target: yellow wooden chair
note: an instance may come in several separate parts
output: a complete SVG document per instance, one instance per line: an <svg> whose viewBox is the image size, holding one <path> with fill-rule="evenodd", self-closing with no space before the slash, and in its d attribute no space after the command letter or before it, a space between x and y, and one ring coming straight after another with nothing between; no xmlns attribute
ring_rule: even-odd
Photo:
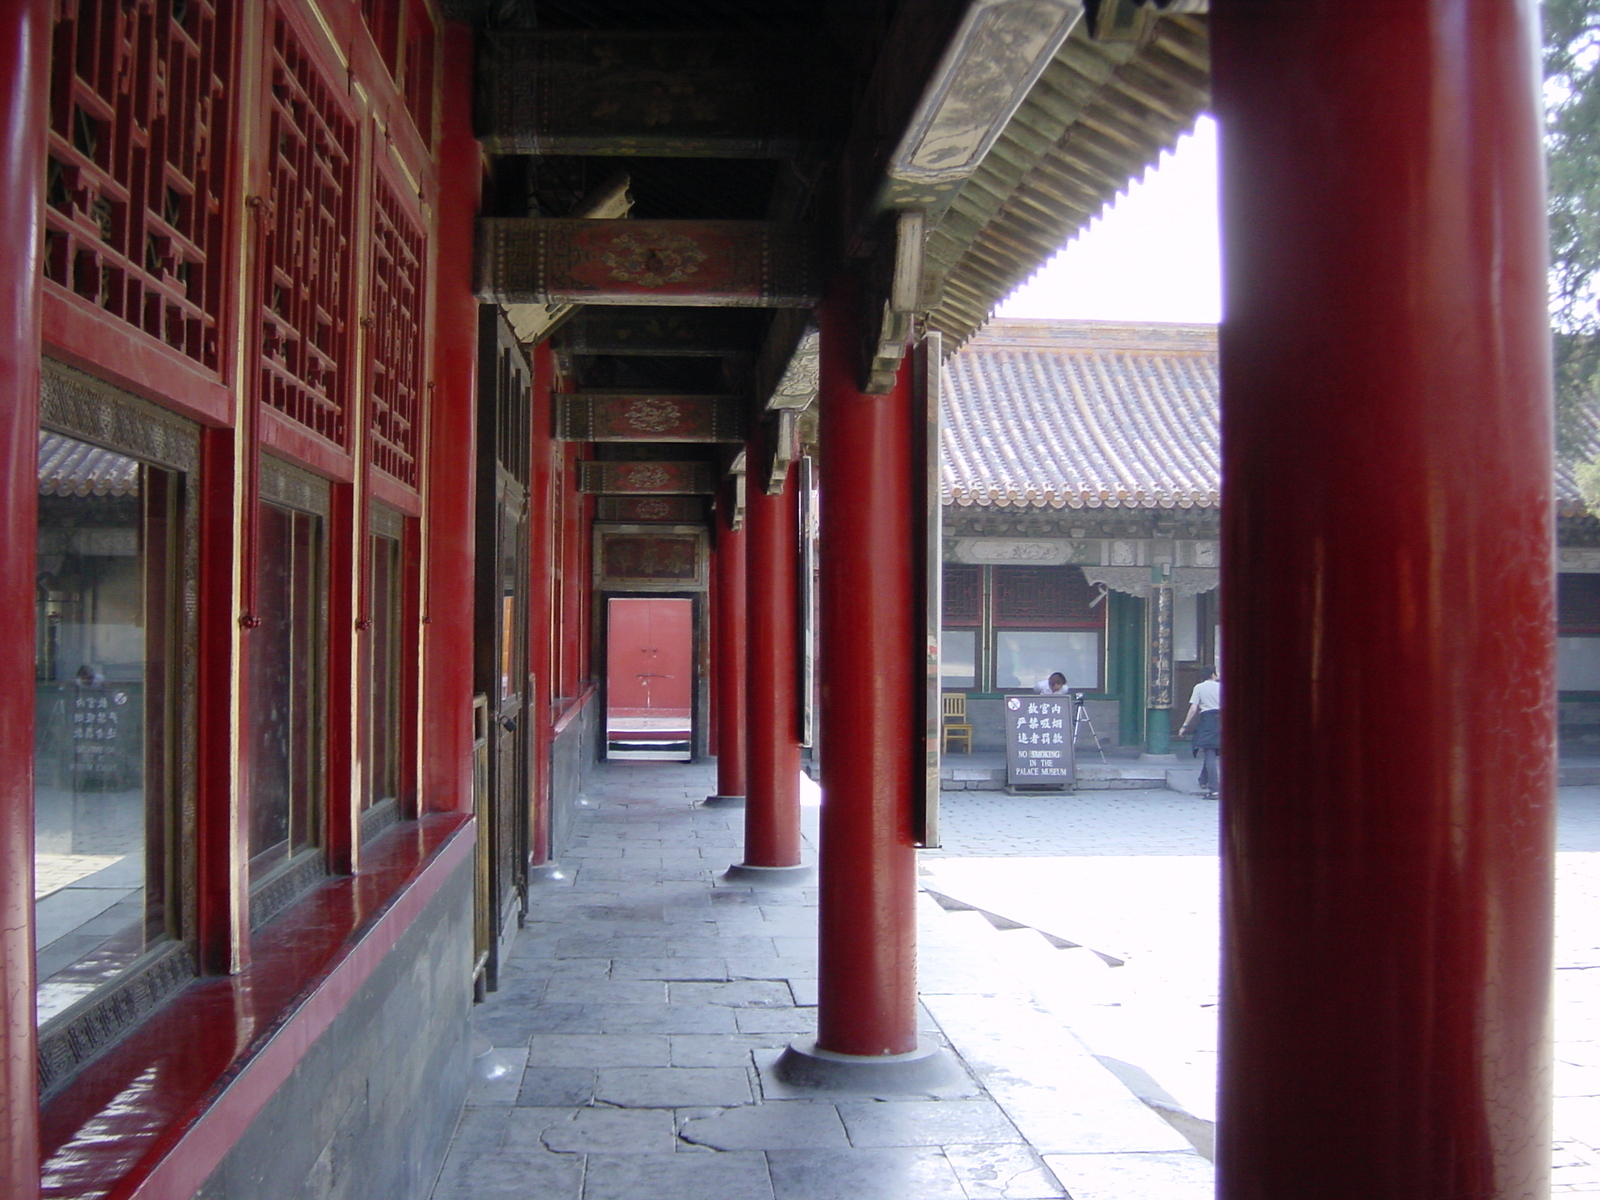
<svg viewBox="0 0 1600 1200"><path fill-rule="evenodd" d="M964 752L970 754L972 750L972 726L967 719L966 705L967 699L965 693L955 692L944 692L943 697L943 751L949 752L954 742L964 743Z"/></svg>

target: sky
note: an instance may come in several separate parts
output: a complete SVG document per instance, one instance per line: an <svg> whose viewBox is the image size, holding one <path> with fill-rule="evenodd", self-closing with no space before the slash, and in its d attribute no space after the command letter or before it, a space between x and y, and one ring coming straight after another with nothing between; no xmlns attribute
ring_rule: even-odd
<svg viewBox="0 0 1600 1200"><path fill-rule="evenodd" d="M1220 276L1217 209L1216 126L1207 115L1150 172L997 309L997 317L1196 322L1217 322L1220 316Z"/></svg>

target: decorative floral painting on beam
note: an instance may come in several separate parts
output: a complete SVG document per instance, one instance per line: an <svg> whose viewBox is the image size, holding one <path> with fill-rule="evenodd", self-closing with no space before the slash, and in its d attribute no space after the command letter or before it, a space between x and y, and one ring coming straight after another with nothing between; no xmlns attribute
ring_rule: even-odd
<svg viewBox="0 0 1600 1200"><path fill-rule="evenodd" d="M601 589L660 590L699 590L707 587L709 543L705 528L637 525L595 526L597 585Z"/></svg>

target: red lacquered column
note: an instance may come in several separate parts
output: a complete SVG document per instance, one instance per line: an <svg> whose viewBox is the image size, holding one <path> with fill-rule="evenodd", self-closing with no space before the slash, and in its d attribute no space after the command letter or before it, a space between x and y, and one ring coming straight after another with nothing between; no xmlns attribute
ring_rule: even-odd
<svg viewBox="0 0 1600 1200"><path fill-rule="evenodd" d="M801 853L799 786L800 771L797 600L798 528L795 484L789 479L775 496L767 494L758 471L752 472L746 498L747 606L747 772L745 816L745 862L732 873L738 877L746 867L766 872L774 868L788 869L789 880L798 882ZM750 460L753 468L769 456L765 449L770 427L752 438Z"/></svg>
<svg viewBox="0 0 1600 1200"><path fill-rule="evenodd" d="M819 1049L840 1054L874 1056L906 1054L916 1050L915 863L910 816L915 770L914 689L921 684L922 640L913 629L913 437L908 369L887 395L865 395L857 388L858 310L853 278L839 277L821 311L820 471L820 729L824 795L820 831Z"/></svg>
<svg viewBox="0 0 1600 1200"><path fill-rule="evenodd" d="M39 261L47 120L46 109L51 5L48 0L20 0L0 7L0 223L11 249L0 279L0 583L12 621L31 629L35 601L40 320ZM0 640L0 677L8 682L0 697L0 837L0 902L6 917L0 930L0 1127L5 1149L0 1155L0 1195L26 1200L37 1195L39 1169L33 935L33 690L32 637L12 636Z"/></svg>
<svg viewBox="0 0 1600 1200"><path fill-rule="evenodd" d="M1507 0L1429 0L1380 7L1329 0L1217 0L1212 9L1215 96L1222 127L1226 300L1222 342L1225 638L1224 956L1218 1194L1230 1200L1475 1200L1545 1196L1549 1185L1549 1010L1553 791L1552 463L1542 170L1534 4Z"/></svg>
<svg viewBox="0 0 1600 1200"><path fill-rule="evenodd" d="M747 560L744 528L732 528L735 488L731 480L725 484L717 506L713 568L715 637L712 658L715 675L715 697L717 721L717 795L707 801L741 802L747 790Z"/></svg>
<svg viewBox="0 0 1600 1200"><path fill-rule="evenodd" d="M429 811L470 811L472 806L472 635L475 400L478 305L472 287L473 242L482 178L481 155L471 127L474 55L472 30L451 22L446 27L441 116L435 382L430 411L427 511L428 544L425 642L423 803Z"/></svg>

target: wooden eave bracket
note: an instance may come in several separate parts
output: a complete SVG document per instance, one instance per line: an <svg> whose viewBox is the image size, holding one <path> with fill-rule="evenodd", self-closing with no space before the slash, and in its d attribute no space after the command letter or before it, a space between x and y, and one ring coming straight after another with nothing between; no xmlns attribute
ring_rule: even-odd
<svg viewBox="0 0 1600 1200"><path fill-rule="evenodd" d="M800 425L800 411L795 409L780 409L764 418L776 422L769 461L763 465L764 484L767 495L777 495L782 491L791 467L801 456Z"/></svg>
<svg viewBox="0 0 1600 1200"><path fill-rule="evenodd" d="M1163 15L1190 14L1204 14L1209 12L1209 0L1083 0L1090 36L1100 42L1144 42L1152 34L1156 19Z"/></svg>
<svg viewBox="0 0 1600 1200"><path fill-rule="evenodd" d="M893 215L893 235L882 240L868 263L862 288L864 344L861 389L870 394L885 394L893 387L913 333L917 314L923 309L922 296L927 225L923 212L905 209Z"/></svg>

